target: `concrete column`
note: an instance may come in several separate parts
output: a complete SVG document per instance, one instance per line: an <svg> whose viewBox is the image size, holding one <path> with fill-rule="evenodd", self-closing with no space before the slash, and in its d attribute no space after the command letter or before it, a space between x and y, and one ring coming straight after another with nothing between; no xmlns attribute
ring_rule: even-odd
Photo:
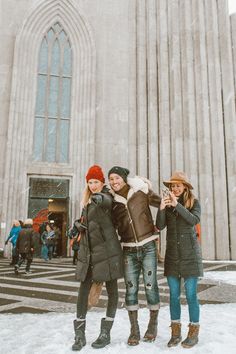
<svg viewBox="0 0 236 354"><path fill-rule="evenodd" d="M197 1L193 1L193 8L192 10L194 14L193 29L194 57L195 64L194 68L195 82L195 91L197 122L197 128L198 158L196 162L199 163L198 169L199 177L199 197L202 208L202 216L201 220L203 237L202 238L203 257L206 259L215 259L215 245L214 222L213 193L212 169L211 144L211 138L209 118L208 76L207 75L207 56L205 36L206 31L204 18L205 13L204 0L199 0Z"/></svg>
<svg viewBox="0 0 236 354"><path fill-rule="evenodd" d="M137 141L137 133L138 127L136 123L137 109L137 60L136 56L137 50L137 43L136 39L137 27L136 15L137 11L137 0L129 0L129 34L130 38L129 43L129 94L128 113L129 117L128 121L129 137L129 144L128 165L130 170L132 174L136 174L137 158L137 147L136 149Z"/></svg>
<svg viewBox="0 0 236 354"><path fill-rule="evenodd" d="M146 49L147 41L147 36L146 5L146 1L141 0L137 0L137 66L137 147L137 175L147 176L148 174L147 161L148 163L148 155L147 151L148 147L147 134L148 129L147 122L147 70L146 63L147 47Z"/></svg>
<svg viewBox="0 0 236 354"><path fill-rule="evenodd" d="M221 94L222 90L221 83L221 79L219 41L218 14L215 0L205 1L206 34L206 44L208 63L208 73L209 105L209 112L211 136L212 154L212 167L213 179L212 179L214 211L214 226L216 250L216 259L229 259L229 227L227 197L226 172L226 168L225 164L226 160L224 144L224 126L222 110L222 99ZM220 202L219 201L219 190L221 195Z"/></svg>
<svg viewBox="0 0 236 354"><path fill-rule="evenodd" d="M153 183L153 187L156 192L159 188L159 133L158 129L159 127L158 123L157 96L157 32L156 9L156 0L148 0L147 3L147 106L147 122L148 128L147 132L148 144L148 161L147 165L148 169L148 178L150 178Z"/></svg>
<svg viewBox="0 0 236 354"><path fill-rule="evenodd" d="M226 153L226 160L227 182L228 192L227 196L229 211L229 225L230 235L231 259L236 260L236 240L235 236L236 224L236 161L235 157L236 147L236 131L235 98L235 92L233 72L232 51L232 47L230 29L230 21L228 11L227 0L217 1L218 9L219 33L219 39L222 82L222 103L224 122L225 145ZM224 255L227 256L227 251Z"/></svg>
<svg viewBox="0 0 236 354"><path fill-rule="evenodd" d="M169 75L170 102L171 136L171 158L172 162L171 164L172 170L184 170L184 139L183 128L182 95L181 68L181 59L180 36L180 21L179 0L169 0L168 3L168 27L169 49Z"/></svg>

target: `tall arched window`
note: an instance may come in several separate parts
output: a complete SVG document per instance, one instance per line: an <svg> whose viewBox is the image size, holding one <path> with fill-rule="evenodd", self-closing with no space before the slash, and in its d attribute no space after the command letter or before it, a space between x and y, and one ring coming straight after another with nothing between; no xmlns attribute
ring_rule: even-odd
<svg viewBox="0 0 236 354"><path fill-rule="evenodd" d="M44 37L40 48L38 69L37 90L35 117L34 142L34 154L33 152L34 161L41 161L61 163L67 163L69 158L69 138L70 116L72 61L72 55L71 46L67 35L58 21L50 28Z"/></svg>

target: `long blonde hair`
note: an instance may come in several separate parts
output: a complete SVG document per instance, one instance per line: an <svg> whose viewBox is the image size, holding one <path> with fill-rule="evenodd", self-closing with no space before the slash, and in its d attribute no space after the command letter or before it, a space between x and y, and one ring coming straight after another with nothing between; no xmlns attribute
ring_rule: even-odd
<svg viewBox="0 0 236 354"><path fill-rule="evenodd" d="M83 192L83 195L81 201L81 207L82 209L88 204L90 197L92 193L89 188L87 184Z"/></svg>
<svg viewBox="0 0 236 354"><path fill-rule="evenodd" d="M183 194L184 207L190 209L192 209L194 202L195 198L196 199L194 195L187 185L184 184L185 188L185 190Z"/></svg>

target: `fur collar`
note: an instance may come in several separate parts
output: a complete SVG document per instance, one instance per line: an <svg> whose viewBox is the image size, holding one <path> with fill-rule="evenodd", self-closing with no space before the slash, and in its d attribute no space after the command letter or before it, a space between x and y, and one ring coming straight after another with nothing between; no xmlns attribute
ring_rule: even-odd
<svg viewBox="0 0 236 354"><path fill-rule="evenodd" d="M151 182L145 178L137 176L133 177L135 178L127 178L127 183L130 187L130 189L127 196L127 199L115 193L114 196L114 200L118 202L122 203L126 205L128 201L135 192L141 191L146 194L148 194L149 190L151 187Z"/></svg>

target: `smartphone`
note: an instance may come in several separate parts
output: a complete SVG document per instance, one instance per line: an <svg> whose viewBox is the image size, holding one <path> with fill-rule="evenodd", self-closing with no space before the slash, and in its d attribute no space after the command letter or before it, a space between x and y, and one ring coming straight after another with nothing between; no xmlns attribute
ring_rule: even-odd
<svg viewBox="0 0 236 354"><path fill-rule="evenodd" d="M165 198L169 197L170 192L169 189L165 188L166 189L162 189L162 194L163 198Z"/></svg>

